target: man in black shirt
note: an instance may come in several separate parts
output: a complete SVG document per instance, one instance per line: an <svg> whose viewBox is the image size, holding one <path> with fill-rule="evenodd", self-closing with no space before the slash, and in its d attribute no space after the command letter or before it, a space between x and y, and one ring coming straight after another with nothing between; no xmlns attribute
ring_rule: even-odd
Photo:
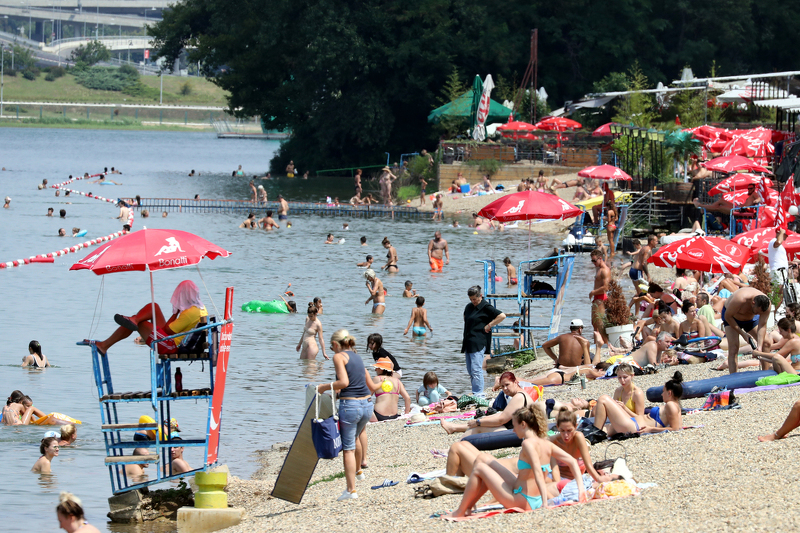
<svg viewBox="0 0 800 533"><path fill-rule="evenodd" d="M483 397L484 379L482 366L484 353L491 354L491 329L504 320L506 316L483 299L480 286L473 286L468 291L470 302L464 309L464 330L461 353L465 353L467 370L471 379L472 395Z"/></svg>

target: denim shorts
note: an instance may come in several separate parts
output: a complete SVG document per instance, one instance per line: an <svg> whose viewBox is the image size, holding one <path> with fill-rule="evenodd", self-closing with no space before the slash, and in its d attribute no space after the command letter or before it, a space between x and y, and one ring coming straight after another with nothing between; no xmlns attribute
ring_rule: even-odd
<svg viewBox="0 0 800 533"><path fill-rule="evenodd" d="M355 450L356 446L356 439L361 433L370 419L373 413L373 404L369 398L362 400L340 400L338 411L343 450Z"/></svg>

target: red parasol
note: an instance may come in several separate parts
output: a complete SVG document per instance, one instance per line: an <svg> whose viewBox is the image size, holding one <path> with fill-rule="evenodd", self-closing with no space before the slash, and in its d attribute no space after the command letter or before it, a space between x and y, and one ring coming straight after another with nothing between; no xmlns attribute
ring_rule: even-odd
<svg viewBox="0 0 800 533"><path fill-rule="evenodd" d="M483 217L501 222L508 222L521 220L528 221L546 219L567 219L582 215L583 211L579 208L554 195L535 191L524 191L506 195L487 205L479 211L478 215Z"/></svg>
<svg viewBox="0 0 800 533"><path fill-rule="evenodd" d="M537 129L534 126L534 125L520 121L513 121L497 127L497 131L505 134L522 133L532 132Z"/></svg>
<svg viewBox="0 0 800 533"><path fill-rule="evenodd" d="M648 259L648 263L652 263L658 266L670 268L674 267L714 273L739 273L751 255L751 250L747 247L721 238L698 236L674 242L660 248Z"/></svg>
<svg viewBox="0 0 800 533"><path fill-rule="evenodd" d="M615 123L611 122L613 123L608 123L601 126L592 132L592 136L611 136L612 134L610 127Z"/></svg>
<svg viewBox="0 0 800 533"><path fill-rule="evenodd" d="M736 207L741 207L750 195L747 190L737 190L723 194L722 199L731 203ZM772 205L780 199L778 192L773 189L768 189L768 198L764 199L768 205Z"/></svg>
<svg viewBox="0 0 800 533"><path fill-rule="evenodd" d="M734 156L719 157L702 164L709 170L730 173L728 172L745 171L771 173L769 170L746 158L738 155L732 155Z"/></svg>
<svg viewBox="0 0 800 533"><path fill-rule="evenodd" d="M755 252L767 255L767 248L769 244L776 236L777 227L764 227L737 235L731 241L748 247ZM790 231L786 231L787 236L783 245L790 257L800 253L800 234Z"/></svg>
<svg viewBox="0 0 800 533"><path fill-rule="evenodd" d="M587 167L577 173L579 176L587 178L609 180L614 180L631 181L632 177L617 167L607 164Z"/></svg>
<svg viewBox="0 0 800 533"><path fill-rule="evenodd" d="M534 125L536 129L562 132L568 130L574 130L579 129L583 126L576 121L563 117L547 117Z"/></svg>
<svg viewBox="0 0 800 533"><path fill-rule="evenodd" d="M757 175L740 173L731 176L723 180L707 192L710 195L714 195L745 189L750 185L757 185L762 179L766 180L766 186L771 187L774 183L768 178Z"/></svg>
<svg viewBox="0 0 800 533"><path fill-rule="evenodd" d="M99 275L117 272L172 269L197 264L205 257L213 260L217 257L228 257L230 253L210 242L189 232L165 229L143 229L119 238L100 247L83 259L71 266L70 270L88 269Z"/></svg>

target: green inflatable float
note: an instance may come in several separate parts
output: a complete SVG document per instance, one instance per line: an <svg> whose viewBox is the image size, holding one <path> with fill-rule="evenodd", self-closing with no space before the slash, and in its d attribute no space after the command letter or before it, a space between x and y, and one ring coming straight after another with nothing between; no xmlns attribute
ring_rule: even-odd
<svg viewBox="0 0 800 533"><path fill-rule="evenodd" d="M253 300L242 305L242 310L246 312L271 313L293 313L297 311L293 301L286 302L282 300L261 301Z"/></svg>

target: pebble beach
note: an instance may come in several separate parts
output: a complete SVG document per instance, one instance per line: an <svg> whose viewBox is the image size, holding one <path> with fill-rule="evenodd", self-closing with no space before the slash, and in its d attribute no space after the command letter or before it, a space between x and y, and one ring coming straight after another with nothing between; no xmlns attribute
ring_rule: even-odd
<svg viewBox="0 0 800 533"><path fill-rule="evenodd" d="M462 495L449 495L431 499L414 499L413 486L404 482L412 471L421 473L445 468L446 460L432 456L430 449L446 450L461 434L448 435L438 424L405 428L402 420L367 425L369 443L367 479L357 482L358 500L337 503L336 499L344 487L344 478L329 479L343 472L341 459L320 461L301 505L294 505L268 496L286 454L280 445L257 453L262 466L251 480L231 479L228 489L230 505L247 510L242 524L225 530L230 533L249 533L259 531L428 531L432 529L480 531L534 527L555 531L578 531L592 529L623 531L706 531L711 528L769 531L794 529L800 503L790 496L800 487L793 454L800 446L799 433L774 443L759 443L756 436L775 432L800 394L800 388L789 387L742 395L739 399L742 408L684 415L684 425L702 427L621 441L623 447L606 441L590 448L593 461L625 456L637 482L657 484L637 496L456 523L430 517L433 513L453 510L458 504ZM718 377L724 374L711 370L713 363L686 365L659 370L655 375L636 376L634 383L642 389L662 385L678 368L686 381ZM615 391L616 379L588 382L586 391L577 386L546 387L544 398L564 401L574 397L593 398ZM540 353L539 359L516 372L521 381L553 366L549 358ZM701 408L704 398L682 400L684 408ZM400 481L397 486L371 490L385 479ZM492 451L495 456L517 455L518 448ZM481 502L488 502L492 496L487 494Z"/></svg>

